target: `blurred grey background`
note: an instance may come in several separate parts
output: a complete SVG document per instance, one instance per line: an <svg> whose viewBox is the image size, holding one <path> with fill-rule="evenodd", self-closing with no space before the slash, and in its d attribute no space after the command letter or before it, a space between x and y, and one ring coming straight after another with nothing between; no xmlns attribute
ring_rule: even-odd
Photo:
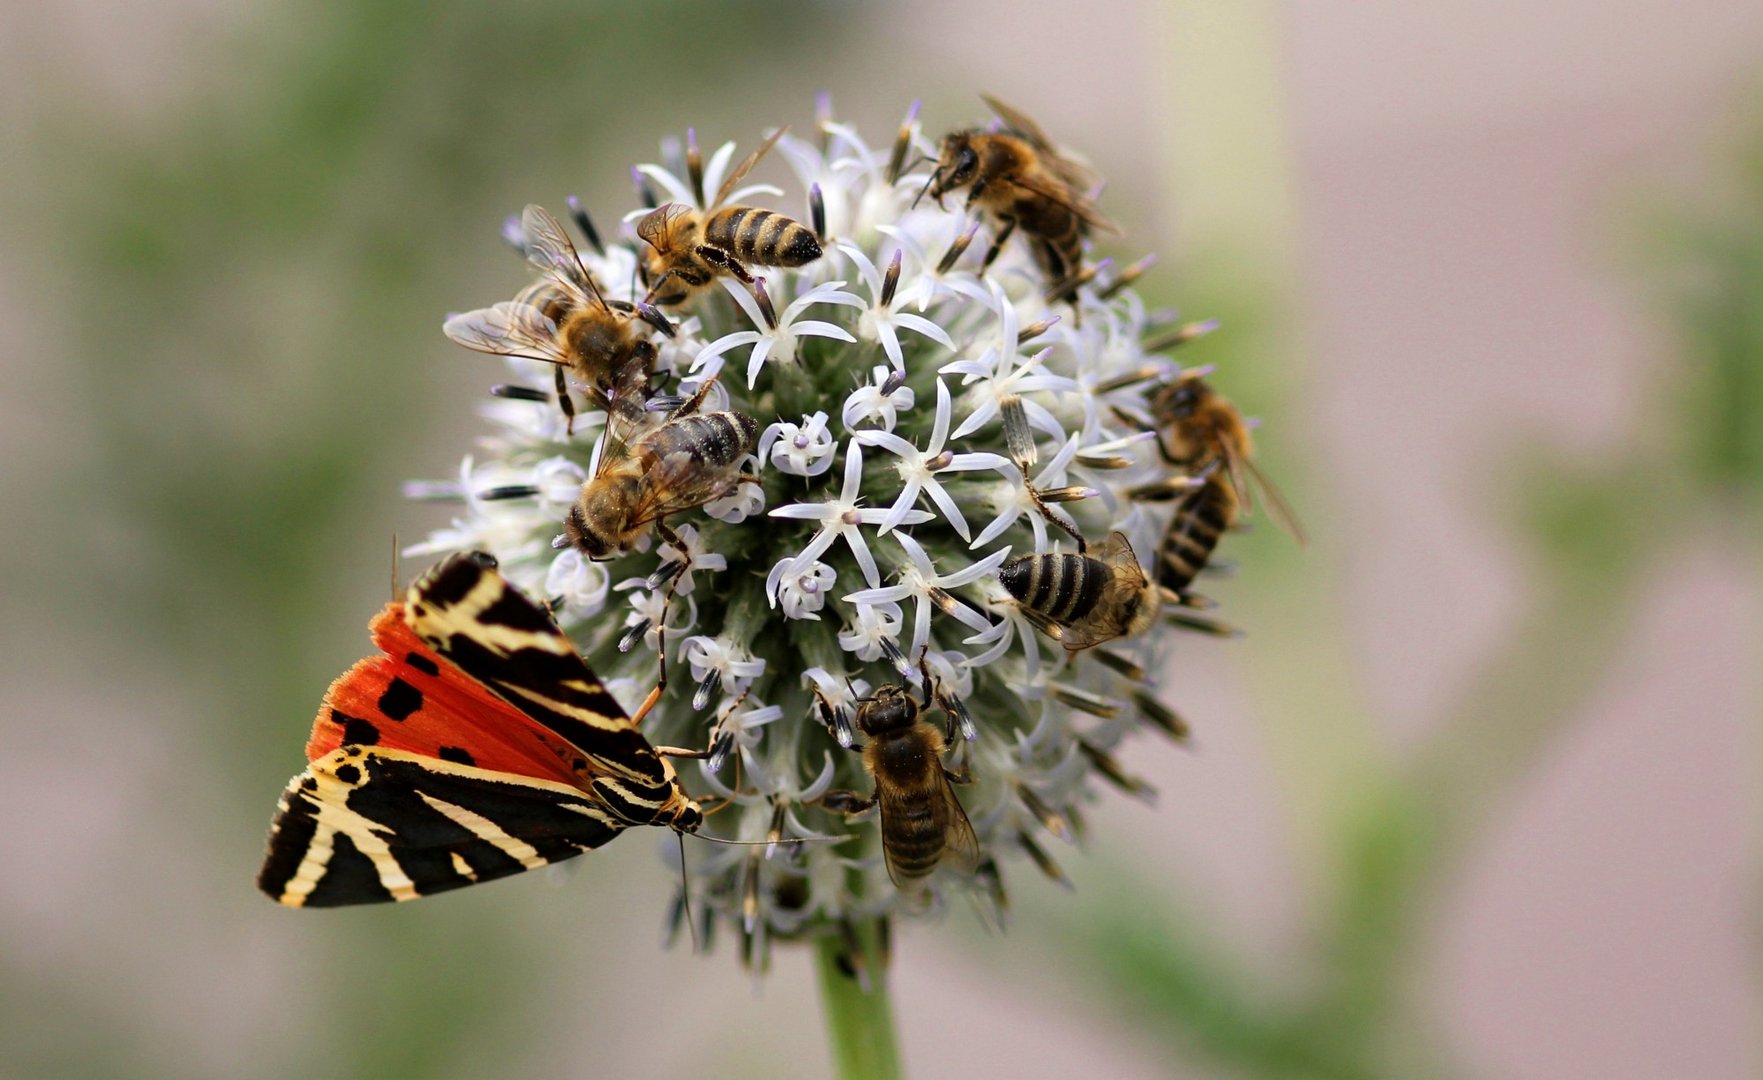
<svg viewBox="0 0 1763 1080"><path fill-rule="evenodd" d="M1493 3L1015 3L452 4L65 1L0 9L0 334L5 708L0 730L0 1073L9 1076L823 1076L828 1064L807 957L786 950L763 982L741 973L727 941L709 960L657 945L672 884L646 844L617 845L551 879L519 880L399 909L290 914L251 888L265 828L325 683L365 649L364 621L385 596L389 535L417 536L445 514L400 500L400 479L451 474L479 426L470 409L500 369L443 341L441 315L508 293L521 274L496 237L505 212L580 191L607 221L630 201L625 169L692 124L710 145L784 121L808 129L817 90L879 143L917 97L932 133L979 118L979 89L1020 104L1112 178L1104 205L1128 230L1114 255L1161 254L1146 293L1226 326L1188 354L1266 424L1264 459L1311 528L1305 553L1268 528L1228 545L1243 573L1215 590L1249 638L1183 643L1166 680L1197 733L1192 751L1144 739L1126 757L1163 792L1156 809L1114 798L1094 807L1086 853L1061 852L1075 895L1017 871L1011 934L987 937L966 914L899 934L893 975L906 1058L915 1075L1741 1077L1758 1070L1759 487L1763 450L1763 7L1741 0Z"/></svg>

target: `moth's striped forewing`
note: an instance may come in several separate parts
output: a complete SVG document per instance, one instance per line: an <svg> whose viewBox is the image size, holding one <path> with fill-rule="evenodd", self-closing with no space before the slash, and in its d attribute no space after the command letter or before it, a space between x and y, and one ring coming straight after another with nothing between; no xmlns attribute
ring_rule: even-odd
<svg viewBox="0 0 1763 1080"><path fill-rule="evenodd" d="M666 762L643 737L544 609L506 583L489 555L468 553L446 559L412 585L404 604L389 604L369 625L382 654L359 661L327 690L307 746L309 768L290 782L279 804L258 886L279 902L293 906L327 906L410 899L536 868L599 846L630 825L653 824L695 829L702 817Z"/></svg>

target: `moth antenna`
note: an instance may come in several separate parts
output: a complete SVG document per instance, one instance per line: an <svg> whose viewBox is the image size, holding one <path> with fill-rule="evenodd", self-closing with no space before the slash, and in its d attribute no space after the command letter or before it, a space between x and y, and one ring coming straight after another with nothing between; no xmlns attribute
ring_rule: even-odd
<svg viewBox="0 0 1763 1080"><path fill-rule="evenodd" d="M700 953L700 944L698 938L696 925L690 902L689 883L686 864L686 851L683 841L684 833L676 830L676 838L678 842L681 867L681 892L682 904L694 955Z"/></svg>
<svg viewBox="0 0 1763 1080"><path fill-rule="evenodd" d="M708 836L698 833L693 833L695 838L707 842L732 846L768 846L774 844L801 844L813 841L821 841L837 843L855 839L855 834L828 835L813 835L790 838L781 838L775 841L769 839L750 841L731 840Z"/></svg>
<svg viewBox="0 0 1763 1080"><path fill-rule="evenodd" d="M400 562L398 536L394 529L391 538L391 570L390 575L391 601L396 604L400 598Z"/></svg>

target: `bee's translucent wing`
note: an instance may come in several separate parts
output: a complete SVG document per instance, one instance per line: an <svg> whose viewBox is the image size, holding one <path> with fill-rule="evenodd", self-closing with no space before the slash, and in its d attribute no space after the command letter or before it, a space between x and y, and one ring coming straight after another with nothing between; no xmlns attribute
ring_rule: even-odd
<svg viewBox="0 0 1763 1080"><path fill-rule="evenodd" d="M521 222L527 245L526 250L529 263L571 285L584 301L590 300L602 308L605 304L600 292L561 223L547 211L536 205L528 205L523 212Z"/></svg>
<svg viewBox="0 0 1763 1080"><path fill-rule="evenodd" d="M491 354L522 357L558 364L568 364L569 360L558 341L556 324L538 308L521 300L498 303L490 307L453 315L443 323L443 332L454 342L470 349Z"/></svg>
<svg viewBox="0 0 1763 1080"><path fill-rule="evenodd" d="M775 130L767 139L732 170L719 189L709 208L715 208L721 205L757 163L776 143L787 130L787 126Z"/></svg>

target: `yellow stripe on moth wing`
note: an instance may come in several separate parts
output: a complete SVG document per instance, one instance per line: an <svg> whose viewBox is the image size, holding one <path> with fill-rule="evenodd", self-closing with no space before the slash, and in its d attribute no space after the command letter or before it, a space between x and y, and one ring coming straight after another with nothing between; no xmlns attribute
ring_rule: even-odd
<svg viewBox="0 0 1763 1080"><path fill-rule="evenodd" d="M315 826L314 832L294 873L285 884L282 894L276 900L286 906L301 907L327 871L330 859L334 853L333 838L336 832L327 826Z"/></svg>
<svg viewBox="0 0 1763 1080"><path fill-rule="evenodd" d="M603 683L597 680L587 680L572 678L561 680L561 685L568 689L587 695L596 695L608 693Z"/></svg>
<svg viewBox="0 0 1763 1080"><path fill-rule="evenodd" d="M315 818L321 828L329 828L349 837L355 848L371 862L382 887L397 901L411 900L419 896L414 884L393 855L385 836L396 837L396 830L366 817L339 802L315 800ZM336 786L345 790L349 787L338 782Z"/></svg>
<svg viewBox="0 0 1763 1080"><path fill-rule="evenodd" d="M421 596L414 586L411 591L410 611L415 612L419 605L428 615L412 615L412 622L420 636L443 638L458 632L504 656L523 648L532 648L557 655L580 657L569 640L558 630L530 631L481 621L482 613L501 600L510 588L498 574L486 573L473 589L456 602L443 606Z"/></svg>
<svg viewBox="0 0 1763 1080"><path fill-rule="evenodd" d="M490 782L523 787L572 799L591 799L593 794L574 785L525 775L461 764L418 752L386 748L373 748L362 757L342 759L339 764L351 763L373 759L383 761L402 761L413 765L431 774L449 776L476 782ZM328 762L342 752L338 751L322 761Z"/></svg>
<svg viewBox="0 0 1763 1080"><path fill-rule="evenodd" d="M491 686L498 694L511 701L517 697L540 706L565 717L577 720L598 730L616 732L630 730L633 726L627 717L608 715L567 703L522 686L515 685L496 679Z"/></svg>
<svg viewBox="0 0 1763 1080"><path fill-rule="evenodd" d="M657 809L674 801L671 795L665 800L644 799L629 790L615 778L603 778L599 781L602 785L615 791L623 801L638 806Z"/></svg>
<svg viewBox="0 0 1763 1080"><path fill-rule="evenodd" d="M477 873L458 852L450 852L451 860L455 874L474 882L477 880Z"/></svg>
<svg viewBox="0 0 1763 1080"><path fill-rule="evenodd" d="M423 792L418 792L419 797L430 807L470 832L479 839L490 844L522 865L525 869L530 870L546 865L550 861L540 855L538 851L524 841L510 835L492 821L468 809L433 797Z"/></svg>

